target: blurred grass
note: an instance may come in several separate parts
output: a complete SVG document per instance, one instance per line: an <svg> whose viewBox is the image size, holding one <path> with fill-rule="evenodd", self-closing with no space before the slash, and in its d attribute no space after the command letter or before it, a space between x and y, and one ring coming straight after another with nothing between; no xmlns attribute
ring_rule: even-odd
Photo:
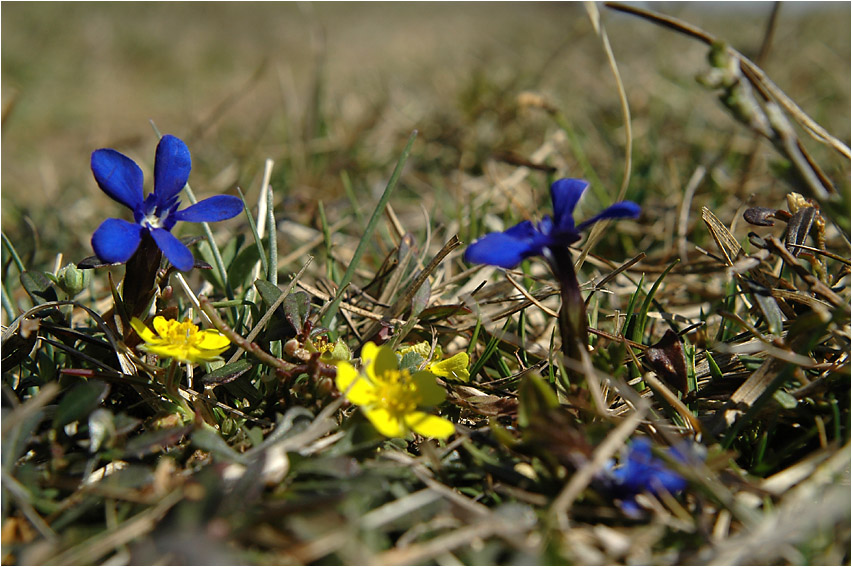
<svg viewBox="0 0 852 567"><path fill-rule="evenodd" d="M376 166L393 162L410 130L422 131L411 165L419 174L400 189L431 210L436 199L453 211L442 190L459 186L447 173L477 173L497 151L529 156L554 126L542 112L519 110L514 97L525 89L540 92L561 110L580 136L594 168L606 183L615 184L621 171L623 132L613 82L581 6L557 4L322 4L194 5L177 4L14 3L4 7L2 43L3 104L12 106L3 123L3 219L6 232L24 236L23 215L40 227L39 237L75 260L89 254L88 236L103 217L120 213L93 185L87 159L93 147L117 147L149 170L152 162L150 121L189 142L195 162L191 181L201 196L241 186L251 202L255 202L264 158L284 160L271 184L286 196L287 214L301 221L315 217L315 200L343 202L340 172L345 170L359 190L377 195L385 181ZM733 157L744 155L749 140L692 78L705 64L701 45L626 16L609 13L606 21L634 115L636 193L651 189L662 204L674 193L696 160L712 159L730 146L736 148L714 172L723 185ZM783 9L766 70L792 98L841 139L849 139L849 27L843 6L818 4ZM709 6L674 6L674 13L700 13L702 24L748 54L758 50L769 6L740 6L733 15ZM304 122L321 113L328 133L314 137ZM756 176L737 195L767 191ZM318 80L323 84L321 101L311 100ZM772 150L762 148L759 165L765 167ZM48 201L64 214L45 216ZM36 260L43 266L53 261L46 250ZM564 153L569 171L579 167ZM417 181L436 186L428 192Z"/></svg>
<svg viewBox="0 0 852 567"><path fill-rule="evenodd" d="M710 455L684 499L658 501L649 521L628 520L594 489L574 497L568 530L552 515L575 471L574 457L613 440L616 423L631 425L668 442L691 424L658 390L603 392L615 413L628 419L600 419L569 386L557 408L550 386L564 369L553 353L554 320L523 300L502 276L464 264L457 249L432 273L429 307L407 313L408 340L437 338L446 351L471 353L472 384L448 384L452 401L442 409L463 431L449 445L378 439L356 411L339 420L326 383L303 374L286 378L251 356L238 354L241 378L214 388L220 405L197 410L214 429L151 411L140 392L156 398L156 382L124 377L83 382L58 370L115 362L102 332L75 319L73 336L58 312L43 320L39 348L17 335L3 347L22 360L4 371L4 446L14 432L12 456L31 446L19 463L4 462L4 529L21 561L176 563L699 563L708 562L848 563L848 312L834 304L829 322L811 289L778 262L779 288L807 299L784 323L795 366L773 367L781 347L761 342L769 328L735 275L700 250L721 254L700 211L706 206L744 247L751 247L741 212L748 206L784 207L789 185L777 152L737 123L694 77L707 69L706 47L674 33L600 7L631 107L634 142L633 171L627 197L643 205L643 217L604 232L579 274L585 289L637 254L646 256L597 292L589 305L594 329L631 336L635 348L601 334L593 336L595 368L643 389L635 359L670 327L707 324L684 335L688 377L703 390L687 409L706 424L745 379L765 373L769 379L735 435L706 431ZM148 122L187 141L195 161L190 182L198 198L241 189L253 213L267 159L273 162L271 181L282 289L312 254L318 256L297 283L310 292L315 312L327 307L346 268L413 129L419 132L388 209L351 275L358 289L331 324L352 349L393 301L455 233L466 243L484 233L548 213L547 184L554 175L580 176L582 161L563 130L570 129L611 199L624 172L624 128L614 81L582 5L549 3L357 4L4 3L2 16L2 224L28 271L52 271L57 252L73 262L91 254L89 237L103 218L126 213L99 191L89 171L89 153L99 147L113 147L135 158L150 180L156 138ZM850 137L850 9L848 4L783 4L763 69L800 107L848 145ZM213 226L238 301L225 304L249 330L274 304L274 287L247 285L257 250L253 229L242 216ZM661 4L656 8L707 29L754 59L762 43L771 4ZM282 357L281 326L307 315L303 305L285 301L255 340ZM802 134L800 140L847 196L850 163ZM552 281L535 260L516 272L535 299L555 310ZM40 299L21 288L14 265L4 272L4 308L21 311ZM108 309L112 297L101 269L81 300ZM848 261L827 261L836 289L848 303ZM79 483L99 467L122 461L126 468L89 487ZM827 249L848 260L848 241L829 227ZM106 422L115 428L106 446L90 451L85 445ZM591 192L579 206L578 219L599 210ZM206 275L214 301L226 294L217 277ZM282 468L269 446L284 452L283 480L269 481ZM171 304L184 314L190 302L178 291ZM6 397L24 404L7 414ZM203 279L193 272L189 284L197 291ZM371 299L387 292L388 306ZM781 235L779 227L755 232Z"/></svg>

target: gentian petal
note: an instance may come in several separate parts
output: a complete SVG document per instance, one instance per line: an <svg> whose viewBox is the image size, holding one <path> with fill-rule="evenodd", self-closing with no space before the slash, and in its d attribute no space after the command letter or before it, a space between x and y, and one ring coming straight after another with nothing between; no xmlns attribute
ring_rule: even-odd
<svg viewBox="0 0 852 567"><path fill-rule="evenodd" d="M530 256L541 254L543 247L541 243L537 243L533 238L520 239L512 236L506 232L496 232L487 234L469 245L465 252L464 259L470 263L478 263L497 266L508 269L514 268L524 259ZM519 228L514 226L511 230Z"/></svg>
<svg viewBox="0 0 852 567"><path fill-rule="evenodd" d="M91 238L92 246L96 254L102 261L114 263L123 263L130 259L138 248L141 238L142 226L120 219L110 218L102 222Z"/></svg>
<svg viewBox="0 0 852 567"><path fill-rule="evenodd" d="M514 238L532 240L541 235L541 231L537 230L531 221L525 220L510 228L505 230L503 233Z"/></svg>
<svg viewBox="0 0 852 567"><path fill-rule="evenodd" d="M635 440L630 444L625 461L622 467L614 471L614 477L617 483L624 489L636 493L646 490L657 495L660 488L664 488L668 491L673 493L685 489L688 483L681 475L669 468L666 462L654 456L651 449L651 443L647 439L641 438Z"/></svg>
<svg viewBox="0 0 852 567"><path fill-rule="evenodd" d="M551 195L553 206L555 226L560 230L573 229L574 225L573 212L579 200L589 185L587 181L580 179L565 178L558 180L551 185Z"/></svg>
<svg viewBox="0 0 852 567"><path fill-rule="evenodd" d="M187 183L191 168L191 158L189 150L183 141L171 135L164 135L157 146L155 161L154 174L154 190L158 203L166 203L180 192Z"/></svg>
<svg viewBox="0 0 852 567"><path fill-rule="evenodd" d="M212 222L224 220L234 217L243 211L243 201L237 197L226 195L217 195L219 196L210 197L173 214L172 218L178 221L193 222Z"/></svg>
<svg viewBox="0 0 852 567"><path fill-rule="evenodd" d="M98 185L107 195L116 201L132 209L142 202L144 177L142 171L135 162L126 156L112 149L99 149L92 153L91 160L91 169Z"/></svg>
<svg viewBox="0 0 852 567"><path fill-rule="evenodd" d="M575 229L579 231L603 219L628 218L637 218L642 210L639 205L630 201L623 201L615 204L608 207L598 214L579 224Z"/></svg>
<svg viewBox="0 0 852 567"><path fill-rule="evenodd" d="M155 228L150 230L151 235L158 246L173 265L180 271L189 271L194 265L194 259L192 254L188 248L178 239L167 230L160 228Z"/></svg>

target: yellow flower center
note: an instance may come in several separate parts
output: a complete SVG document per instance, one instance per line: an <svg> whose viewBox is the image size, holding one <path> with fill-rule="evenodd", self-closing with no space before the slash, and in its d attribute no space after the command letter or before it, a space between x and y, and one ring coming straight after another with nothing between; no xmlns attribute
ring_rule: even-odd
<svg viewBox="0 0 852 567"><path fill-rule="evenodd" d="M335 344L328 341L327 337L323 336L313 338L313 346L318 352L322 354L333 351L335 347Z"/></svg>
<svg viewBox="0 0 852 567"><path fill-rule="evenodd" d="M194 346L197 340L198 327L187 320L182 322L170 320L164 334L161 333L161 338L170 344L175 347L185 346L186 347Z"/></svg>
<svg viewBox="0 0 852 567"><path fill-rule="evenodd" d="M227 337L214 330L201 330L188 319L182 322L174 320L167 320L161 316L157 316L153 322L156 334L146 327L142 321L135 317L130 323L140 337L145 343L144 349L151 353L185 362L193 363L216 360L221 353L231 344Z"/></svg>
<svg viewBox="0 0 852 567"><path fill-rule="evenodd" d="M388 370L380 375L374 377L374 382L376 403L387 410L390 414L398 416L405 415L417 410L420 397L417 387L408 370Z"/></svg>

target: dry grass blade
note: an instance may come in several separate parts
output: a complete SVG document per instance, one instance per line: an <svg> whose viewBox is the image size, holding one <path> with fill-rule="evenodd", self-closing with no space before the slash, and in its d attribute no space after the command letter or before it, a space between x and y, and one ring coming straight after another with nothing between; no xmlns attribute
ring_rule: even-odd
<svg viewBox="0 0 852 567"><path fill-rule="evenodd" d="M722 415L724 423L717 422L714 429L718 432L725 428L731 428L737 420L750 411L758 402L774 392L789 375L793 364L778 358L770 357L732 394L729 404L731 409L725 410ZM810 339L806 336L799 336L790 341L788 348L794 352Z"/></svg>
<svg viewBox="0 0 852 567"><path fill-rule="evenodd" d="M729 266L733 266L738 259L742 249L739 243L730 231L707 207L702 207L702 218L710 231L711 235L719 248L723 253L726 261Z"/></svg>
<svg viewBox="0 0 852 567"><path fill-rule="evenodd" d="M842 521L848 524L852 512L848 474L850 462L850 453L848 444L820 465L810 477L784 496L780 503L764 515L760 523L720 543L701 557L701 563L712 565L730 565L750 563L759 558L768 562L786 562L797 564L803 562L799 545L807 541L816 532L830 533L831 526L840 525ZM837 482L846 475L847 482Z"/></svg>
<svg viewBox="0 0 852 567"><path fill-rule="evenodd" d="M7 414L2 416L2 429L4 437L9 430L14 427L22 421L33 415L56 397L60 392L60 386L56 383L48 383L39 391L37 395L31 398L22 404L16 407Z"/></svg>
<svg viewBox="0 0 852 567"><path fill-rule="evenodd" d="M462 244L455 234L431 260L427 265L414 279L399 296L390 307L385 310L381 320L386 320L395 319L402 315L411 302L411 300L445 257L456 248ZM371 339L379 329L381 324L378 320L369 326L363 333L362 344L366 341ZM404 261L401 265L405 265Z"/></svg>
<svg viewBox="0 0 852 567"><path fill-rule="evenodd" d="M625 151L624 168L619 192L613 202L621 201L625 198L629 184L632 167L633 137L630 110L628 100L613 52L605 29L600 22L600 14L594 2L585 2L584 5L595 32L599 37L606 56L608 64L615 80L625 131ZM609 223L605 222L594 226L575 263L575 269L579 269L585 261L586 256L604 233Z"/></svg>
<svg viewBox="0 0 852 567"><path fill-rule="evenodd" d="M779 88L770 80L760 68L740 53L735 50L728 48L739 59L741 64L780 104L798 120L815 139L828 144L847 159L852 158L852 153L848 146L828 132L809 116ZM606 2L605 6L612 9L631 14L647 19L668 28L700 40L709 45L716 43L718 39L697 27L672 17L661 14L648 10L615 2Z"/></svg>
<svg viewBox="0 0 852 567"><path fill-rule="evenodd" d="M507 272L504 275L509 282L529 301L545 313L554 318L559 317L558 313L548 308L539 302L535 297L531 295L529 291L524 288L522 284L518 282Z"/></svg>
<svg viewBox="0 0 852 567"><path fill-rule="evenodd" d="M783 259L785 264L789 267L810 286L812 292L822 297L830 303L833 307L842 309L848 314L850 309L849 302L833 290L826 284L815 277L810 273L799 263L794 255L774 236L770 236L766 240L771 252L775 253Z"/></svg>
<svg viewBox="0 0 852 567"><path fill-rule="evenodd" d="M528 530L535 525L533 517L529 514L503 517L499 514L495 513L486 518L478 519L463 527L446 534L438 536L427 542L414 544L403 548L396 548L382 553L375 558L375 565L402 565L421 564L425 562L433 561L444 554L469 545L471 541L482 540L495 536L499 536L505 539L514 546L522 546Z"/></svg>
<svg viewBox="0 0 852 567"><path fill-rule="evenodd" d="M182 500L183 495L181 490L175 490L165 496L152 508L138 514L115 527L93 537L58 555L43 560L45 565L93 564L118 548L134 541L153 530L168 511Z"/></svg>

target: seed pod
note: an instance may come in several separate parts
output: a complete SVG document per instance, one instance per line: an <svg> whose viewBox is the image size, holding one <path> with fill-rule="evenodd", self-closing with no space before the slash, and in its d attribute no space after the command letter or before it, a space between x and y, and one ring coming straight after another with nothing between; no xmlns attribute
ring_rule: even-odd
<svg viewBox="0 0 852 567"><path fill-rule="evenodd" d="M743 218L752 225L763 226L774 226L774 222L770 219L774 218L777 210L765 207L753 207L746 210L743 214Z"/></svg>
<svg viewBox="0 0 852 567"><path fill-rule="evenodd" d="M87 287L91 279L91 272L87 270L82 270L72 263L70 263L58 272L58 284L70 297L74 297Z"/></svg>
<svg viewBox="0 0 852 567"><path fill-rule="evenodd" d="M785 246L794 256L798 256L801 250L798 246L803 244L809 233L816 214L816 209L810 206L806 206L799 209L790 219L785 236Z"/></svg>

